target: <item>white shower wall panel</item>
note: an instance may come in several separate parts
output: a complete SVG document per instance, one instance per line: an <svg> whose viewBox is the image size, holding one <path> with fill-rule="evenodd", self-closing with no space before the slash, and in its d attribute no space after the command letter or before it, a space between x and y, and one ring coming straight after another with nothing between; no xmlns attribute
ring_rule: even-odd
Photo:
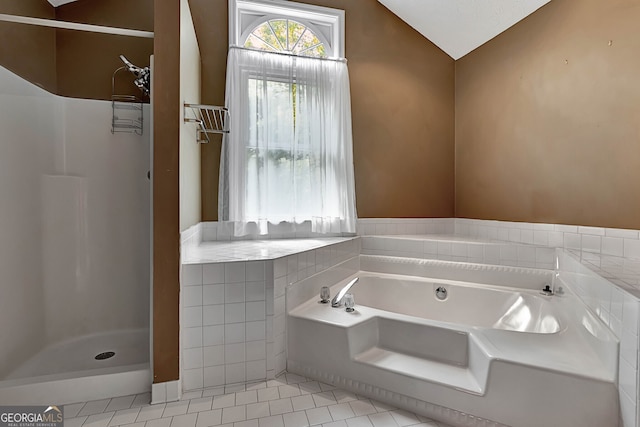
<svg viewBox="0 0 640 427"><path fill-rule="evenodd" d="M40 216L41 209L40 176L53 170L53 155L54 147L51 140L55 130L53 115L55 96L21 79L0 66L0 291L0 378L4 376L13 365L22 361L42 345L44 327L41 260Z"/></svg>
<svg viewBox="0 0 640 427"><path fill-rule="evenodd" d="M72 284L65 280L53 280L45 285L46 289L60 292L61 304L67 308L63 313L50 313L46 322L47 341L51 343L71 337L110 330L148 327L149 311L149 222L150 182L146 175L149 170L149 125L145 123L142 136L130 133L111 133L111 102L105 101L60 98L60 109L65 120L63 140L56 145L56 174L75 178L66 182L67 188L61 188L58 194L68 196L68 203L57 204L60 210L44 218L44 229L50 224L74 221L76 231L70 237L68 233L51 242L44 241L45 255L53 269L73 273ZM72 257L55 247L57 242L66 240L69 249L78 252ZM149 118L149 111L145 105L143 117Z"/></svg>

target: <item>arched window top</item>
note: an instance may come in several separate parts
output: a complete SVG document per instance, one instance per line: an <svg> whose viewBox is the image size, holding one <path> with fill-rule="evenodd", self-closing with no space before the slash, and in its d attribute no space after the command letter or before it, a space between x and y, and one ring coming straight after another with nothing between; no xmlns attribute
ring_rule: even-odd
<svg viewBox="0 0 640 427"><path fill-rule="evenodd" d="M243 46L267 51L278 52L285 52L304 56L323 57L327 56L325 45L310 27L294 20L286 19L271 19L261 23L252 30L245 42Z"/></svg>
<svg viewBox="0 0 640 427"><path fill-rule="evenodd" d="M242 46L271 51L276 51L308 56L338 58L344 58L345 54L344 37L344 11L335 9L286 0L229 0L229 44L233 46Z"/></svg>

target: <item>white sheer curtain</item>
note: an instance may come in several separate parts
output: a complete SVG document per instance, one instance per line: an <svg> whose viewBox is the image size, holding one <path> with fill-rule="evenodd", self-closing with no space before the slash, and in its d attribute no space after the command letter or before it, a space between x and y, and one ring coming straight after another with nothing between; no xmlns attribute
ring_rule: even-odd
<svg viewBox="0 0 640 427"><path fill-rule="evenodd" d="M234 222L235 236L252 233L267 234L268 224L311 222L311 232L322 233L354 233L356 221L349 78L346 63L334 61L233 48L229 51L227 69L226 105L230 113L230 131L223 140L219 198L219 220Z"/></svg>

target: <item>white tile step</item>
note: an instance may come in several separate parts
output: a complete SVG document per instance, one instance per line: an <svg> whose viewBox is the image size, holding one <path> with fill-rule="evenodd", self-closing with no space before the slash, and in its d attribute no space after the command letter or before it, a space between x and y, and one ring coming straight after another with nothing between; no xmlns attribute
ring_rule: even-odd
<svg viewBox="0 0 640 427"><path fill-rule="evenodd" d="M413 378L431 382L463 390L473 394L481 395L484 393L484 389L468 367L456 366L392 351L383 348L373 347L363 352L358 354L354 358L356 362L372 366Z"/></svg>

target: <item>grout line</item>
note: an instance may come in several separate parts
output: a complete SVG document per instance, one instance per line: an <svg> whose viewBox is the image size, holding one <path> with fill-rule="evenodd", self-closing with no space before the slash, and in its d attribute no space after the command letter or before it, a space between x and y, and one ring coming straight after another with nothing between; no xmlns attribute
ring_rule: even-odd
<svg viewBox="0 0 640 427"><path fill-rule="evenodd" d="M296 413L309 419L309 411L317 410L313 414L325 414L324 424L364 417L368 418L373 415L388 414L390 421L397 414L417 419L416 424L427 418L406 412L398 413L393 407L365 398L361 400L377 412L359 415L351 403L358 402L361 397L330 385L293 374L286 373L273 380L230 387L219 387L224 391L237 390L233 392L209 398L213 402L218 401L223 407L211 409L206 403L200 411L188 412L192 404L202 404L204 388L192 394L193 398L167 404L159 405L156 409L163 412L160 417L142 421L135 421L124 426L167 427L179 422L182 427L195 427L202 413L217 413L224 424L226 414L233 421L238 417L243 418L234 422L239 423L255 420L252 424L276 420L280 422ZM83 424L87 426L107 426L116 415L116 411L105 411L100 413L81 417L69 418L68 422L75 421L71 424L78 427ZM252 393L258 398L259 390L271 389L269 400L238 404L238 393ZM247 418L247 405L264 404L269 415L257 418ZM305 398L314 406L297 410L293 406L293 398ZM308 386L314 392L303 395L300 384L315 384ZM110 413L109 420L93 420ZM318 404L313 400L315 395L320 395ZM87 424L89 417L94 418ZM134 401L141 395L135 395ZM245 390L248 386L252 390ZM155 404L147 406L153 408ZM186 412L182 413L183 408ZM239 412L236 416L235 411Z"/></svg>

